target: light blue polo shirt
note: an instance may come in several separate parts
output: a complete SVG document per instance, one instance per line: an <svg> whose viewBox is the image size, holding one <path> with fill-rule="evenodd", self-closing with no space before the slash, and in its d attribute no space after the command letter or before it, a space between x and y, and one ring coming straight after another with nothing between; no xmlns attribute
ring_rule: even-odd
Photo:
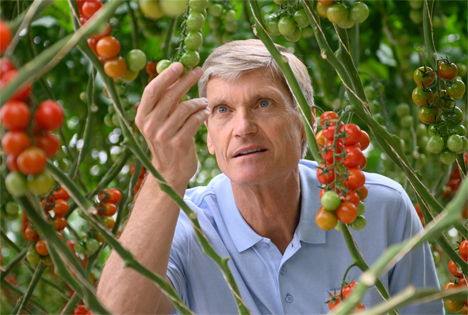
<svg viewBox="0 0 468 315"><path fill-rule="evenodd" d="M300 221L291 242L283 255L270 240L257 234L245 221L236 206L229 178L222 174L214 178L207 187L199 187L187 190L185 200L192 209L197 212L201 227L216 251L223 257L230 257L229 266L237 282L241 295L247 306L253 314L324 314L330 312L327 305L328 293L339 289L343 274L352 261L342 234L336 230L324 231L316 226L315 217L320 205L319 194L320 184L316 178L317 163L301 159L299 166L301 189L301 208ZM197 314L237 314L237 308L231 292L225 281L221 272L212 260L202 252L190 222L181 210L173 241L167 274L185 304ZM370 193L365 202L367 225L363 231L351 231L366 261L370 265L391 245L400 242L421 230L422 226L407 194L399 184L379 174L366 173L366 185ZM433 260L428 244L424 244L404 257L397 265L380 278L392 296L410 284L420 287L439 287ZM444 314L442 300L429 303L401 308L399 314ZM367 309L383 300L373 286L362 300ZM355 266L348 274L348 280L357 279L362 272Z"/></svg>

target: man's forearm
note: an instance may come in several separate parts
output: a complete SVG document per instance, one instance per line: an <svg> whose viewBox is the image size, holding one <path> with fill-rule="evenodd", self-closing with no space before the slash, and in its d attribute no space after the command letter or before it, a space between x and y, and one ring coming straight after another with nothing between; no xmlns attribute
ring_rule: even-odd
<svg viewBox="0 0 468 315"><path fill-rule="evenodd" d="M167 269L171 246L179 212L179 208L172 199L160 190L154 177L149 174L147 179L143 185L133 209L129 220L123 233L120 238L122 245L130 251L138 261L153 272L165 277ZM124 267L122 258L113 250L103 270L98 289L98 298L115 314L154 314L163 295L151 281L145 278L133 270Z"/></svg>

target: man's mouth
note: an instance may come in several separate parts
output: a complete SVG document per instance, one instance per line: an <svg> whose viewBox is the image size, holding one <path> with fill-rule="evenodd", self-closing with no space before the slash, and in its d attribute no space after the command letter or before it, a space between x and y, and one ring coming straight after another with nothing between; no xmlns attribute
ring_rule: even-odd
<svg viewBox="0 0 468 315"><path fill-rule="evenodd" d="M240 154L238 154L233 157L238 157L242 156L255 154L260 152L264 152L267 150L265 149L250 149L252 150L248 150L238 153Z"/></svg>

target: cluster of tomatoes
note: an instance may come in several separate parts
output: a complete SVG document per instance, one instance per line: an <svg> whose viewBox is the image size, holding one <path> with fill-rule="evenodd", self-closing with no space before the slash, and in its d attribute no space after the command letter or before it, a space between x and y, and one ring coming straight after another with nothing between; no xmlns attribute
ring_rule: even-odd
<svg viewBox="0 0 468 315"><path fill-rule="evenodd" d="M320 193L321 206L316 216L316 223L322 230L330 230L336 227L338 220L351 226L354 230L362 230L366 224L366 220L363 215L365 211L364 201L369 193L365 185L365 176L363 170L368 162L362 151L366 149L370 142L368 134L357 125L340 123L339 130L336 131L336 123L339 117L335 112L327 111L320 116L320 124L323 128L316 136L325 163L320 165L317 170L317 178L323 184Z"/></svg>
<svg viewBox="0 0 468 315"><path fill-rule="evenodd" d="M51 175L45 171L46 160L54 155L60 147L59 140L53 131L61 127L64 119L64 114L60 105L54 100L43 101L32 113L29 101L32 86L27 84L19 90L1 107L0 114L1 123L8 131L3 135L1 145L7 156L6 160L7 166L10 171L5 180L7 190L14 196L22 196L28 191L39 194L45 194L52 188L54 181ZM17 71L13 64L7 59L0 59L0 90L17 76Z"/></svg>
<svg viewBox="0 0 468 315"><path fill-rule="evenodd" d="M399 130L399 134L400 138L404 141L403 146L406 153L410 153L410 146L405 145L413 139L413 127L416 134L416 143L418 148L425 149L429 138L427 136L427 128L423 123L418 123L417 126L413 126L414 124L413 118L411 114L411 110L408 104L404 103L400 103L396 108L396 113L399 118L399 122L401 127ZM419 153L421 165L425 163L425 157L423 153Z"/></svg>
<svg viewBox="0 0 468 315"><path fill-rule="evenodd" d="M111 28L107 22L101 32L90 36L87 40L89 46L103 64L105 73L110 77L115 79L118 78L123 81L128 82L133 81L138 75L139 71L146 67L146 56L143 51L136 49L132 50L127 54L126 59L118 56L121 48L120 43L115 37L110 36ZM80 21L83 26L102 6L102 3L98 0L77 1L80 17Z"/></svg>
<svg viewBox="0 0 468 315"><path fill-rule="evenodd" d="M45 212L49 220L53 222L54 227L61 239L64 239L62 232L67 225L67 221L64 216L68 213L69 207L67 201L70 197L67 191L62 186L58 190L54 191L46 198L41 201L41 205ZM26 255L26 259L32 264L36 264L40 260L47 265L51 265L52 263L47 246L45 241L41 239L38 233L29 221L26 216L24 216L22 229L25 239L34 242L34 245L29 248ZM50 211L53 211L53 218Z"/></svg>
<svg viewBox="0 0 468 315"><path fill-rule="evenodd" d="M339 305L342 300L346 300L352 292L357 284L354 280L348 284L345 284L342 289L341 292L337 292L329 293L330 297L326 303L328 304L330 310L332 310ZM361 302L359 302L355 308L354 312L353 313L365 310L365 305Z"/></svg>
<svg viewBox="0 0 468 315"><path fill-rule="evenodd" d="M444 188L443 192L442 193L442 198L448 198L454 194L458 190L461 183L461 176L460 171L458 165L455 164L451 174L449 180ZM467 163L468 155L465 151L464 155L464 159L465 163Z"/></svg>
<svg viewBox="0 0 468 315"><path fill-rule="evenodd" d="M134 188L133 189L134 194L137 194L140 189L145 176L146 170L142 167L140 171L139 178ZM133 175L135 171L135 164L132 164L130 171L131 174Z"/></svg>
<svg viewBox="0 0 468 315"><path fill-rule="evenodd" d="M297 42L302 37L309 37L313 35L311 28L307 28L309 25L308 17L304 9L299 8L299 3L292 5L289 1L279 0L273 1L280 6L280 10L270 15L266 16L265 21L265 27L268 33L273 36L283 35L286 40L292 42Z"/></svg>
<svg viewBox="0 0 468 315"><path fill-rule="evenodd" d="M458 269L451 259L448 266L448 268L452 275L455 276L455 281L446 283L443 288L444 290L453 288L462 287L467 287L467 277L463 275L460 269ZM463 310L463 308L468 308L468 299L463 299L448 298L444 300L447 308L450 312L457 313ZM460 244L459 249L459 253L463 260L468 261L468 240L463 240Z"/></svg>
<svg viewBox="0 0 468 315"><path fill-rule="evenodd" d="M437 72L427 66L423 66L416 69L413 75L414 81L419 85L413 90L412 97L414 102L420 106L418 113L420 119L423 123L430 124L428 129L430 137L426 147L428 151L440 155L440 160L446 164L452 164L456 159L457 154L465 152L468 148L468 142L466 128L462 125L463 117L463 112L455 103L455 99L461 98L464 94L466 89L465 85L462 80L456 77L458 72L457 66L446 59L439 60ZM432 88L438 89L434 94Z"/></svg>
<svg viewBox="0 0 468 315"><path fill-rule="evenodd" d="M213 41L217 44L224 44L229 42L233 40L232 34L236 33L238 29L238 24L235 19L236 17L236 12L232 8L229 2L225 1L214 1L216 2L211 2L208 11L210 15L209 22L209 26L211 30L212 34Z"/></svg>
<svg viewBox="0 0 468 315"><path fill-rule="evenodd" d="M203 36L201 32L205 22L206 10L210 4L209 0L189 0L189 4L188 13L185 18L184 24L182 30L182 36L178 52L173 60L164 59L158 62L157 67L157 73L161 73L173 63L180 62L184 65L186 72L199 64L200 60L199 50L203 43Z"/></svg>
<svg viewBox="0 0 468 315"><path fill-rule="evenodd" d="M362 23L368 18L369 14L369 10L366 4L362 2L356 2L348 7L343 1L327 0L319 0L317 3L317 11L319 15L327 19L331 22L337 24L340 28L348 29L352 27L357 23Z"/></svg>

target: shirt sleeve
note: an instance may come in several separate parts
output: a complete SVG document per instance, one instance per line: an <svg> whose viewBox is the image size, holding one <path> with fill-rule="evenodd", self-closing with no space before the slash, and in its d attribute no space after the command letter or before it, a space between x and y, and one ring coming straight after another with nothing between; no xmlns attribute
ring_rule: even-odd
<svg viewBox="0 0 468 315"><path fill-rule="evenodd" d="M407 254L394 266L389 273L389 288L391 296L395 295L409 285L413 285L418 288L435 288L440 289L435 267L431 251L427 242L420 246L415 248ZM401 207L396 215L394 224L392 228L393 233L390 239L391 245L398 243L410 238L423 230L423 228L409 197L402 188L400 191L402 200ZM400 314L445 314L442 300L436 300L431 302L420 304L415 304L400 308Z"/></svg>
<svg viewBox="0 0 468 315"><path fill-rule="evenodd" d="M176 227L171 249L166 275L169 278L184 304L188 306L187 281L186 274L187 276L187 267L190 265L186 262L190 261L189 255L190 241L189 233L182 218L183 214L181 213ZM172 314L179 314L176 308Z"/></svg>

